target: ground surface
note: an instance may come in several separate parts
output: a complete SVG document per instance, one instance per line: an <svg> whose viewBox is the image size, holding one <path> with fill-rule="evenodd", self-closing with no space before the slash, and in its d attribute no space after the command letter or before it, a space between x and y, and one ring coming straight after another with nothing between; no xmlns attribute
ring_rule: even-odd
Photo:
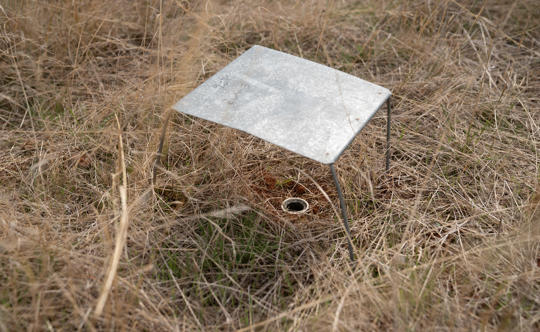
<svg viewBox="0 0 540 332"><path fill-rule="evenodd" d="M98 0L90 1L0 0L0 331L83 330L282 330L286 331L427 330L540 330L540 199L538 150L540 135L540 4L537 0L497 1L270 1ZM389 88L394 93L393 151L391 171L384 173L384 116L375 117L336 165L351 216L352 236L358 258L356 270L349 264L344 233L336 214L337 200L328 168L296 156L244 134L168 111L173 103L255 43L317 61ZM307 215L292 219L279 210L282 199L291 195L305 197L313 207ZM152 169L164 122L170 114L163 154L152 185Z"/></svg>

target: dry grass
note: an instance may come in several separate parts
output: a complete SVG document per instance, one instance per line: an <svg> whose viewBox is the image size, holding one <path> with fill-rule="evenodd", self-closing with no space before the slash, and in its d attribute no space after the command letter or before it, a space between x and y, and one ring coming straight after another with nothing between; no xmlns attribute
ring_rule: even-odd
<svg viewBox="0 0 540 332"><path fill-rule="evenodd" d="M455 1L314 1L219 1L151 0L141 1L1 0L0 13L0 331L81 330L306 330L540 330L540 201L539 170L540 108L540 4L537 0ZM390 88L395 95L392 170L384 174L384 118L381 113L363 132L337 164L352 220L352 235L359 259L358 269L350 270L345 237L334 210L336 199L328 169L249 136L202 121L172 113L161 165L152 191L152 167L163 122L170 105L253 44L259 44L318 61ZM94 312L110 268L121 219L128 217L129 226L112 286L101 315ZM315 207L309 215L295 220L278 212L278 204L290 193L303 196ZM122 172L116 116L120 122L127 177L127 202L122 215ZM248 203L252 210L238 214L213 211ZM329 204L321 191L329 195L334 204Z"/></svg>

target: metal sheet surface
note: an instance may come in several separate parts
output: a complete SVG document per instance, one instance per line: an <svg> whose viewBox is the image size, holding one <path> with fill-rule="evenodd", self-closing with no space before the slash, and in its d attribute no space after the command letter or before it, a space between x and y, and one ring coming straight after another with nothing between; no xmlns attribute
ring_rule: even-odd
<svg viewBox="0 0 540 332"><path fill-rule="evenodd" d="M296 153L328 165L335 162L343 151L391 94L389 90L332 68L281 52L260 46L254 46L183 98L173 106L175 110L243 131Z"/></svg>

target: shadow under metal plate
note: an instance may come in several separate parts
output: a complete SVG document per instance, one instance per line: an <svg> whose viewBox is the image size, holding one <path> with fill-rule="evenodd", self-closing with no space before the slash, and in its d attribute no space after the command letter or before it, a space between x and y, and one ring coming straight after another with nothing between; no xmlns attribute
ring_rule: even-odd
<svg viewBox="0 0 540 332"><path fill-rule="evenodd" d="M389 90L332 68L281 52L260 46L254 46L179 101L172 107L177 111L240 130L296 153L325 164L333 164L357 134L391 95Z"/></svg>

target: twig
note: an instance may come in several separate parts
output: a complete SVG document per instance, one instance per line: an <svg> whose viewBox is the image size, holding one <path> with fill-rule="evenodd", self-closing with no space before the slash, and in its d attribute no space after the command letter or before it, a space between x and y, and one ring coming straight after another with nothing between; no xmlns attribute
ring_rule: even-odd
<svg viewBox="0 0 540 332"><path fill-rule="evenodd" d="M168 110L165 118L161 132L158 150L155 157L152 173L152 184L154 184L156 180L157 175L156 171L157 167L161 164L162 152L169 120L171 116L172 112L171 110Z"/></svg>

